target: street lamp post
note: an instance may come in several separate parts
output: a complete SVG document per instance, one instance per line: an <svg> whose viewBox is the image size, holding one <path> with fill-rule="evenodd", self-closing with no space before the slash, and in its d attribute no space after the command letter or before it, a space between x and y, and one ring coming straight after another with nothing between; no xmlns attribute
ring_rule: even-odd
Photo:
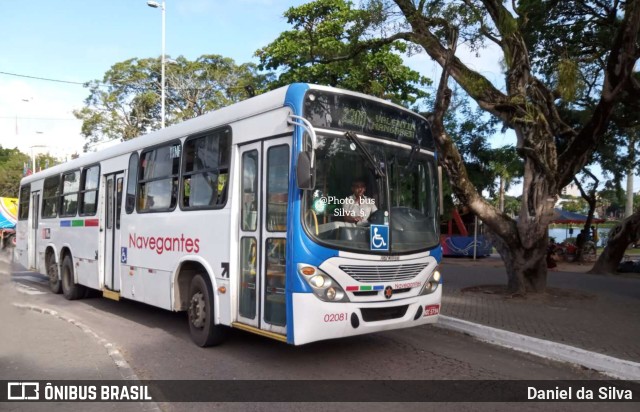
<svg viewBox="0 0 640 412"><path fill-rule="evenodd" d="M36 148L45 148L49 146L43 145L33 145L31 146L30 147L31 151L32 163L32 173L37 173L36 160L36 155L33 149ZM42 134L42 132L35 132L38 134Z"/></svg>
<svg viewBox="0 0 640 412"><path fill-rule="evenodd" d="M150 0L146 2L148 6L154 8L160 8L162 16L162 41L161 64L161 128L165 128L165 59L166 61L165 54L165 2L164 0L160 3Z"/></svg>

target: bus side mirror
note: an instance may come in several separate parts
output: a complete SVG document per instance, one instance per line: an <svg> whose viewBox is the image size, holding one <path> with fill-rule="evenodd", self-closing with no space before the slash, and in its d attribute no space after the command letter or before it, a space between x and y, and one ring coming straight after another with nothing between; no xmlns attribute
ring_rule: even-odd
<svg viewBox="0 0 640 412"><path fill-rule="evenodd" d="M297 187L303 190L313 190L315 187L315 172L311 166L311 160L309 152L301 152L298 156L296 173Z"/></svg>

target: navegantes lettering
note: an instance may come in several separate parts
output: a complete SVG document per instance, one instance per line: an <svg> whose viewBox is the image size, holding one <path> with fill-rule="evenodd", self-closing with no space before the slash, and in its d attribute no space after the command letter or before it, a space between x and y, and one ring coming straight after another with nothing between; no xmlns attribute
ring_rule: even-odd
<svg viewBox="0 0 640 412"><path fill-rule="evenodd" d="M199 243L201 239L186 237L182 233L180 237L160 236L140 236L134 233L129 234L129 248L154 250L159 256L165 252L176 252L199 253L200 249Z"/></svg>

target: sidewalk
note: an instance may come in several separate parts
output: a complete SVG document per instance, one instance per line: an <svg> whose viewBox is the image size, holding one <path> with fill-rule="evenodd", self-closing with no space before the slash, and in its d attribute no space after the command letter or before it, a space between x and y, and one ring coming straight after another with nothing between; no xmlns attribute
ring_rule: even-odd
<svg viewBox="0 0 640 412"><path fill-rule="evenodd" d="M606 276L585 274L591 265L562 264L548 273L548 292L541 296L529 295L523 298L514 298L497 293L495 288L485 286L507 286L506 272L499 255L476 260L461 258L445 258L441 266L444 280L442 314L475 323L567 345L634 362L640 362L640 276Z"/></svg>
<svg viewBox="0 0 640 412"><path fill-rule="evenodd" d="M5 251L0 251L0 323L2 331L0 342L0 379L14 381L47 381L76 380L115 381L137 379L130 368L124 368L115 362L114 354L89 330L59 314L48 311L42 311L39 307L31 305L32 300L29 295L43 293L22 283L11 282L10 257ZM57 409L71 411L143 411L158 410L155 403L142 404L137 402L121 403L110 402L92 403L65 403L60 400L43 403L24 402L0 403L0 410L15 411L48 411Z"/></svg>

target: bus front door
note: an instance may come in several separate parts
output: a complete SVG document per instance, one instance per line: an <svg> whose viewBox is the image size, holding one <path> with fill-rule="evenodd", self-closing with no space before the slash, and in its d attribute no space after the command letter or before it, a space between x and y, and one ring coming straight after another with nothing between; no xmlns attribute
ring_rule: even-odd
<svg viewBox="0 0 640 412"><path fill-rule="evenodd" d="M286 256L287 210L291 138L279 138L243 146L240 152L241 174L240 189L239 252L239 275L238 322L281 335L286 335Z"/></svg>
<svg viewBox="0 0 640 412"><path fill-rule="evenodd" d="M105 288L111 291L120 292L121 249L120 242L120 221L123 197L123 186L124 174L121 172L112 174L106 176L105 193L105 207L102 209L105 211L104 226L105 241L104 280Z"/></svg>

